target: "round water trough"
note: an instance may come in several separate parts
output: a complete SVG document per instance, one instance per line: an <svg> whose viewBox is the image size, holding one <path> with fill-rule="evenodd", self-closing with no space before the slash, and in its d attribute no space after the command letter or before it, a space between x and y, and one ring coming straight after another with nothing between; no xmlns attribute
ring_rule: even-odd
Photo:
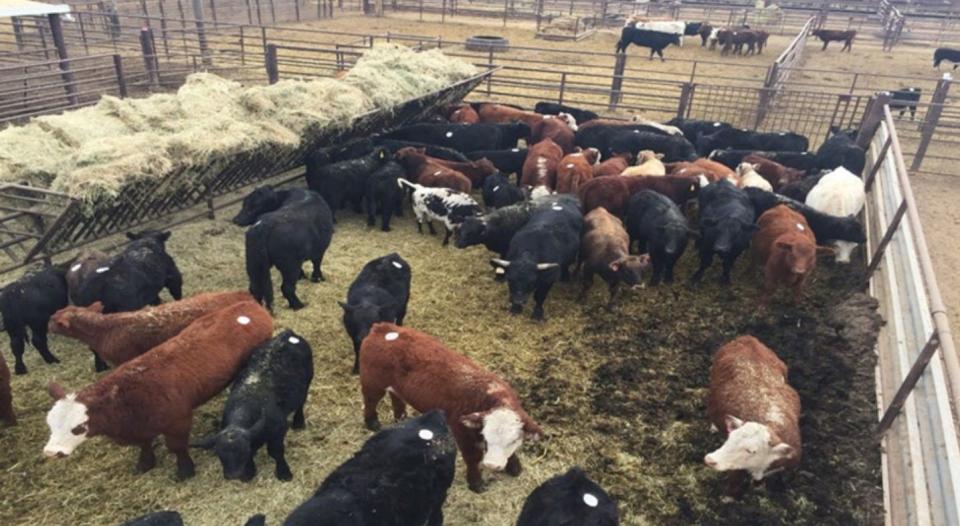
<svg viewBox="0 0 960 526"><path fill-rule="evenodd" d="M509 41L503 37L488 35L476 35L467 38L465 47L469 50L478 51L487 51L491 49L495 52L501 52L509 50Z"/></svg>

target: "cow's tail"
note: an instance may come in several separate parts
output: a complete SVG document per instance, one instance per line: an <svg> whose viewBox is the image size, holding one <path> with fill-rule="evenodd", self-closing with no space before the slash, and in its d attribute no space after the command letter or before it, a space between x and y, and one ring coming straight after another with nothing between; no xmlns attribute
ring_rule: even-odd
<svg viewBox="0 0 960 526"><path fill-rule="evenodd" d="M245 257L246 268L249 281L249 291L256 300L263 304L265 300L269 304L272 297L272 285L270 271L271 264L268 247L269 236L267 228L262 228L258 225L254 225L246 233Z"/></svg>
<svg viewBox="0 0 960 526"><path fill-rule="evenodd" d="M405 186L409 188L411 191L415 191L423 186L413 183L402 177L397 179L399 188L403 188Z"/></svg>

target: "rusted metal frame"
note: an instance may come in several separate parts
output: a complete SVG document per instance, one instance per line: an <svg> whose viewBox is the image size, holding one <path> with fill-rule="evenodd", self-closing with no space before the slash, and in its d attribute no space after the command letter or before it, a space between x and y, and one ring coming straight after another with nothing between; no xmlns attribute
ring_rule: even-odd
<svg viewBox="0 0 960 526"><path fill-rule="evenodd" d="M885 161L885 158L892 144L892 138L888 137L885 141L881 149L873 166L864 181L865 192L869 193L875 181L875 179L878 173Z"/></svg>
<svg viewBox="0 0 960 526"><path fill-rule="evenodd" d="M56 217L59 215L57 214L45 211L37 210L24 209L12 206L0 204L0 209L5 211L31 215L39 215L49 217ZM0 222L4 220L10 220L5 217Z"/></svg>
<svg viewBox="0 0 960 526"><path fill-rule="evenodd" d="M908 206L906 200L903 200L898 207L891 222L888 226L869 262L866 272L867 280L871 277L881 262L884 252L899 228L902 220L907 210Z"/></svg>
<svg viewBox="0 0 960 526"><path fill-rule="evenodd" d="M43 236L35 233L24 232L20 231L9 230L5 228L0 227L0 234L4 234L21 237L25 239L39 239Z"/></svg>
<svg viewBox="0 0 960 526"><path fill-rule="evenodd" d="M77 214L80 206L78 201L72 200L67 207L54 222L24 258L23 263L29 263L39 253L46 250L52 240L57 236L61 226L66 222L70 224L76 224L73 220Z"/></svg>
<svg viewBox="0 0 960 526"><path fill-rule="evenodd" d="M927 151L941 117L952 79L948 72L940 79L934 92L923 124L921 128L921 138L911 164L911 170L919 170Z"/></svg>
<svg viewBox="0 0 960 526"><path fill-rule="evenodd" d="M874 436L876 440L882 439L900 413L904 404L925 371L928 364L940 346L940 339L935 329L914 362L883 415L874 432Z"/></svg>

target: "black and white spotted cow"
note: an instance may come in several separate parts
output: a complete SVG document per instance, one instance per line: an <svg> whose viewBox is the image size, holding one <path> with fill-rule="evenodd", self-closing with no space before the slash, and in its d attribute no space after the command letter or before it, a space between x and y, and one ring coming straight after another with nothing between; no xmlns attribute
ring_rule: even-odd
<svg viewBox="0 0 960 526"><path fill-rule="evenodd" d="M406 186L412 189L412 196L413 210L417 220L418 232L422 233L422 225L425 220L432 235L436 233L432 224L433 220L441 221L444 225L446 230L443 245L447 245L455 226L459 225L468 217L482 214L483 208L471 197L467 194L446 188L432 187L427 187L399 178L398 183L401 187Z"/></svg>

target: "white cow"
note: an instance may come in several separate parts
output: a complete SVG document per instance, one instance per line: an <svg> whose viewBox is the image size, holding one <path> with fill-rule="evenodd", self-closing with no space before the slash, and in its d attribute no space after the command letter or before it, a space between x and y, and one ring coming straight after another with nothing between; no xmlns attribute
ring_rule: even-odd
<svg viewBox="0 0 960 526"><path fill-rule="evenodd" d="M636 28L650 30L679 35L680 46L683 47L683 39L686 26L686 22L680 21L649 21L645 22L637 22L635 26Z"/></svg>
<svg viewBox="0 0 960 526"><path fill-rule="evenodd" d="M865 203L865 190L863 180L859 177L843 167L839 167L823 176L820 180L808 194L805 201L807 205L823 213L841 217L859 214ZM834 243L836 247L836 263L849 263L853 249L857 246L857 243L836 240Z"/></svg>
<svg viewBox="0 0 960 526"><path fill-rule="evenodd" d="M742 188L753 187L762 189L769 192L773 192L772 185L756 171L757 165L749 163L740 163L737 168L738 185Z"/></svg>

